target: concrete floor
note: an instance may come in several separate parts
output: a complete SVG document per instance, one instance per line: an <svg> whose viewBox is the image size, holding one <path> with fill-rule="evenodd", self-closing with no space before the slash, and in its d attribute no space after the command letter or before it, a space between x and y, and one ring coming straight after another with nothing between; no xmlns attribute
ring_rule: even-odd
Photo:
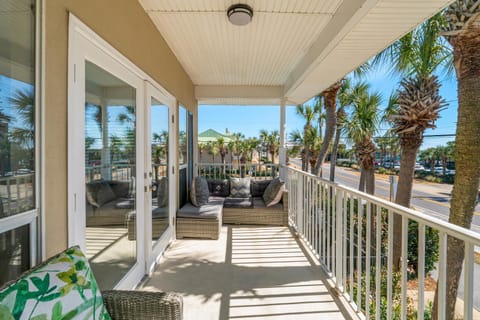
<svg viewBox="0 0 480 320"><path fill-rule="evenodd" d="M341 309L341 305L330 293L323 273L320 268L302 249L287 227L263 227L223 226L219 240L176 240L166 252L159 266L152 276L140 290L165 291L176 291L184 297L184 320L216 319L350 319L349 314Z"/></svg>

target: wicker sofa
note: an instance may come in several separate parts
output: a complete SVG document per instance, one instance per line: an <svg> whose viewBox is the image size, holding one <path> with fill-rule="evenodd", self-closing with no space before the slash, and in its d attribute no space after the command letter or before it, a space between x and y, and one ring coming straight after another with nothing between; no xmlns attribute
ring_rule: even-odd
<svg viewBox="0 0 480 320"><path fill-rule="evenodd" d="M271 180L250 180L250 197L244 198L230 198L230 182L227 178L222 180L207 180L210 194L209 201L207 205L196 207L188 203L177 211L177 217L176 230L177 238L195 238L218 239L219 234L222 223L227 224L263 225L288 226L288 195L287 191L283 191L281 201L277 204L267 207L262 198L263 193L267 187Z"/></svg>
<svg viewBox="0 0 480 320"><path fill-rule="evenodd" d="M125 225L128 213L134 210L134 202L133 198L130 194L130 190L131 186L129 181L101 180L86 183L86 212L87 226L100 226Z"/></svg>

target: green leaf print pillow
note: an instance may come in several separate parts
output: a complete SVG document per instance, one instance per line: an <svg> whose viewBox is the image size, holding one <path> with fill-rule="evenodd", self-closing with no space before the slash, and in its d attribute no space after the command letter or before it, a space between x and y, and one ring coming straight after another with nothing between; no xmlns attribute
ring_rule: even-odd
<svg viewBox="0 0 480 320"><path fill-rule="evenodd" d="M102 297L88 262L77 245L68 249L30 270L15 281L0 289L0 319L30 319L34 320L81 319L111 319L104 307Z"/></svg>

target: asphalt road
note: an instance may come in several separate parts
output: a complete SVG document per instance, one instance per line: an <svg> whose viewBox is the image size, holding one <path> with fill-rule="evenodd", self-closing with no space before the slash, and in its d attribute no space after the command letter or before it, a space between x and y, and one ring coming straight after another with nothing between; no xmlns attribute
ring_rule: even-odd
<svg viewBox="0 0 480 320"><path fill-rule="evenodd" d="M413 186L411 203L413 208L427 214L441 219L447 221L449 216L452 185L446 184L432 183L419 180L415 180ZM358 187L360 172L350 168L340 167L336 167L335 178L336 182L356 189ZM376 196L389 200L390 190L389 176L376 174L375 193ZM480 203L476 208L472 223L471 230L480 233ZM323 177L328 179L330 167L328 163L323 166ZM290 159L290 162L301 169L301 159Z"/></svg>

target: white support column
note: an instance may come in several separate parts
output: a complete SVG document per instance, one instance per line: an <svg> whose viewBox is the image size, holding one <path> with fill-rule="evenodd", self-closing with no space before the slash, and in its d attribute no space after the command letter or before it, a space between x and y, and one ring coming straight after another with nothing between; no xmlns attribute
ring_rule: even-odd
<svg viewBox="0 0 480 320"><path fill-rule="evenodd" d="M286 140L286 134L285 130L286 126L286 104L287 100L288 99L284 98L281 100L280 109L280 137L279 158L279 162L281 167L280 169L280 178L284 181L286 181L286 169L282 167L287 165L286 164L287 155Z"/></svg>

